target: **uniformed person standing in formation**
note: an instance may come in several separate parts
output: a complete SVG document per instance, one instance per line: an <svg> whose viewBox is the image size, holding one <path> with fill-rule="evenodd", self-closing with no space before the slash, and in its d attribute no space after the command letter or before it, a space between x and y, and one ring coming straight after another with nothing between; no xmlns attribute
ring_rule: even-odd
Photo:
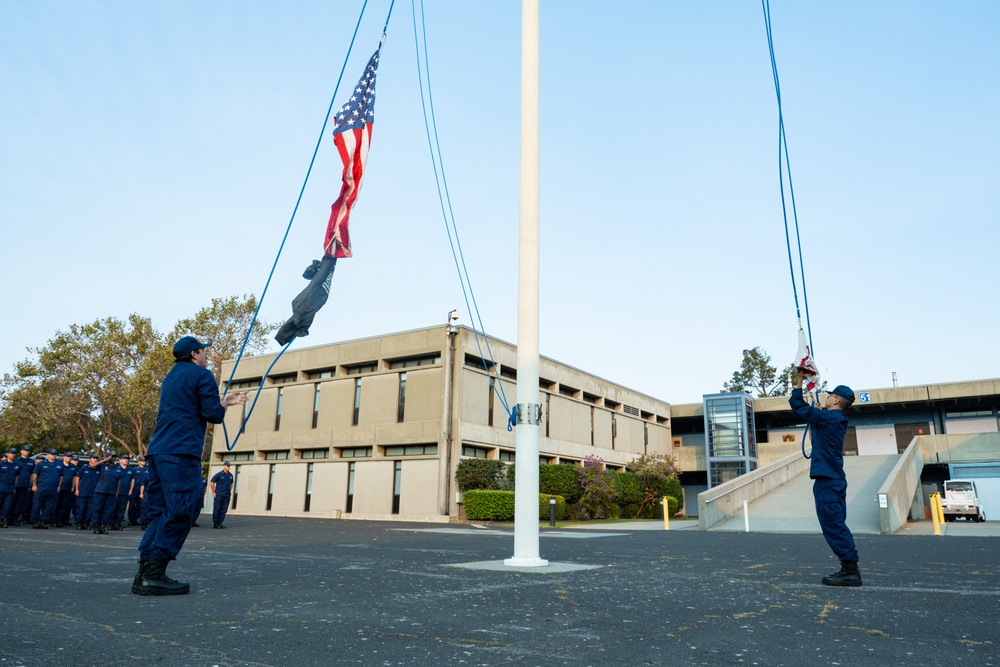
<svg viewBox="0 0 1000 667"><path fill-rule="evenodd" d="M118 486L120 479L120 467L108 463L115 458L113 452L97 464L98 477L91 512L91 522L94 534L108 534L108 527L112 524L114 516Z"/></svg>
<svg viewBox="0 0 1000 667"><path fill-rule="evenodd" d="M76 529L81 530L90 529L92 525L91 510L99 474L99 462L96 454L90 454L88 465L80 466L74 481L74 491L76 498L74 513L76 522Z"/></svg>
<svg viewBox="0 0 1000 667"><path fill-rule="evenodd" d="M20 448L20 455L16 462L17 468L14 503L13 511L14 515L13 525L19 525L30 522L31 500L31 475L35 464L30 455L32 447L30 444L23 444Z"/></svg>
<svg viewBox="0 0 1000 667"><path fill-rule="evenodd" d="M127 505L131 496L132 488L134 481L133 470L129 467L130 457L127 453L123 453L119 458L118 474L120 479L115 504L114 520L112 526L112 530L124 530L124 525Z"/></svg>
<svg viewBox="0 0 1000 667"><path fill-rule="evenodd" d="M62 460L59 465L60 471L60 479L56 513L55 514L55 526L61 527L70 525L70 517L75 499L74 492L74 481L78 468L79 457L67 452L62 455Z"/></svg>
<svg viewBox="0 0 1000 667"><path fill-rule="evenodd" d="M210 484L214 500L213 509L213 528L218 529L225 529L223 523L229 508L232 486L234 477L230 471L230 462L226 461L223 465L223 469L212 477Z"/></svg>
<svg viewBox="0 0 1000 667"><path fill-rule="evenodd" d="M138 467L132 470L134 480L128 504L128 525L131 526L145 524L144 513L142 510L142 489L148 478L148 470L146 467L146 461L144 456L141 455L137 457Z"/></svg>
<svg viewBox="0 0 1000 667"><path fill-rule="evenodd" d="M0 528L6 528L13 515L12 509L13 505L15 484L17 473L17 464L15 460L17 449L11 446L0 460Z"/></svg>
<svg viewBox="0 0 1000 667"><path fill-rule="evenodd" d="M54 515L57 508L59 486L61 479L61 468L56 460L57 450L49 449L45 459L34 466L31 481L34 494L31 515L32 526L37 529L48 529L50 524L54 522Z"/></svg>
<svg viewBox="0 0 1000 667"><path fill-rule="evenodd" d="M188 583L175 580L165 575L168 563L175 559L191 529L202 475L201 460L208 422L217 424L222 422L228 406L247 402L246 392L233 393L220 398L218 386L211 372L207 370L207 348L211 343L203 343L193 336L184 336L175 343L173 350L175 364L163 381L155 428L146 455L149 467L149 483L145 492L150 523L139 546L139 568L132 582L132 592L141 595L169 595L186 594L191 590Z"/></svg>

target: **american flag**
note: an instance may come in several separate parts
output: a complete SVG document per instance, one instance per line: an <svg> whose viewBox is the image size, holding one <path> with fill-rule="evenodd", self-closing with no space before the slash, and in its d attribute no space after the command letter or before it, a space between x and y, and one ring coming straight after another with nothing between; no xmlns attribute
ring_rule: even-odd
<svg viewBox="0 0 1000 667"><path fill-rule="evenodd" d="M339 196L332 206L324 243L324 255L340 258L352 256L348 226L350 214L360 189L369 148L374 116L375 86L380 47L372 56L350 98L337 114L333 138L343 163L342 188Z"/></svg>
<svg viewBox="0 0 1000 667"><path fill-rule="evenodd" d="M813 392L819 385L820 381L820 377L817 364L812 356L810 344L808 344L806 334L800 326L798 334L798 349L794 366L799 370L803 377L803 387L805 393Z"/></svg>

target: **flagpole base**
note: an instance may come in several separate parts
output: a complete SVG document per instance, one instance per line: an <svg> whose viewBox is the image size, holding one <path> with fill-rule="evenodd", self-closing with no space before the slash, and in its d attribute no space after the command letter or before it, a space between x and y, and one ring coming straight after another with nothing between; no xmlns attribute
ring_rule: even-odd
<svg viewBox="0 0 1000 667"><path fill-rule="evenodd" d="M547 560L539 558L512 557L504 560L503 562L505 566L514 567L543 567L549 564Z"/></svg>

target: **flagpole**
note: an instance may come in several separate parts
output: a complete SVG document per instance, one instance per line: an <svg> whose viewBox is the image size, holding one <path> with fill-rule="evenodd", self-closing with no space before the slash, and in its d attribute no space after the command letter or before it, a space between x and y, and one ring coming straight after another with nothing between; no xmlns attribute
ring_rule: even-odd
<svg viewBox="0 0 1000 667"><path fill-rule="evenodd" d="M517 467L515 501L514 556L504 561L507 566L533 567L546 566L547 562L539 557L539 445L541 414L539 395L539 95L539 0L522 0L522 60L521 105L519 261L518 286L519 290L518 319L515 447Z"/></svg>

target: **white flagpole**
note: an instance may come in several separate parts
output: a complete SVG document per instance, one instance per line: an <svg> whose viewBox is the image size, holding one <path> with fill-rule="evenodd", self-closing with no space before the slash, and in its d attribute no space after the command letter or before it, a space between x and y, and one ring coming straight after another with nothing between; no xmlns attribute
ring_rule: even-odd
<svg viewBox="0 0 1000 667"><path fill-rule="evenodd" d="M514 556L504 561L507 566L544 566L549 563L539 557L539 443L541 415L539 396L539 69L539 0L522 0L522 71L521 96L519 292L518 319L516 406L516 466Z"/></svg>

